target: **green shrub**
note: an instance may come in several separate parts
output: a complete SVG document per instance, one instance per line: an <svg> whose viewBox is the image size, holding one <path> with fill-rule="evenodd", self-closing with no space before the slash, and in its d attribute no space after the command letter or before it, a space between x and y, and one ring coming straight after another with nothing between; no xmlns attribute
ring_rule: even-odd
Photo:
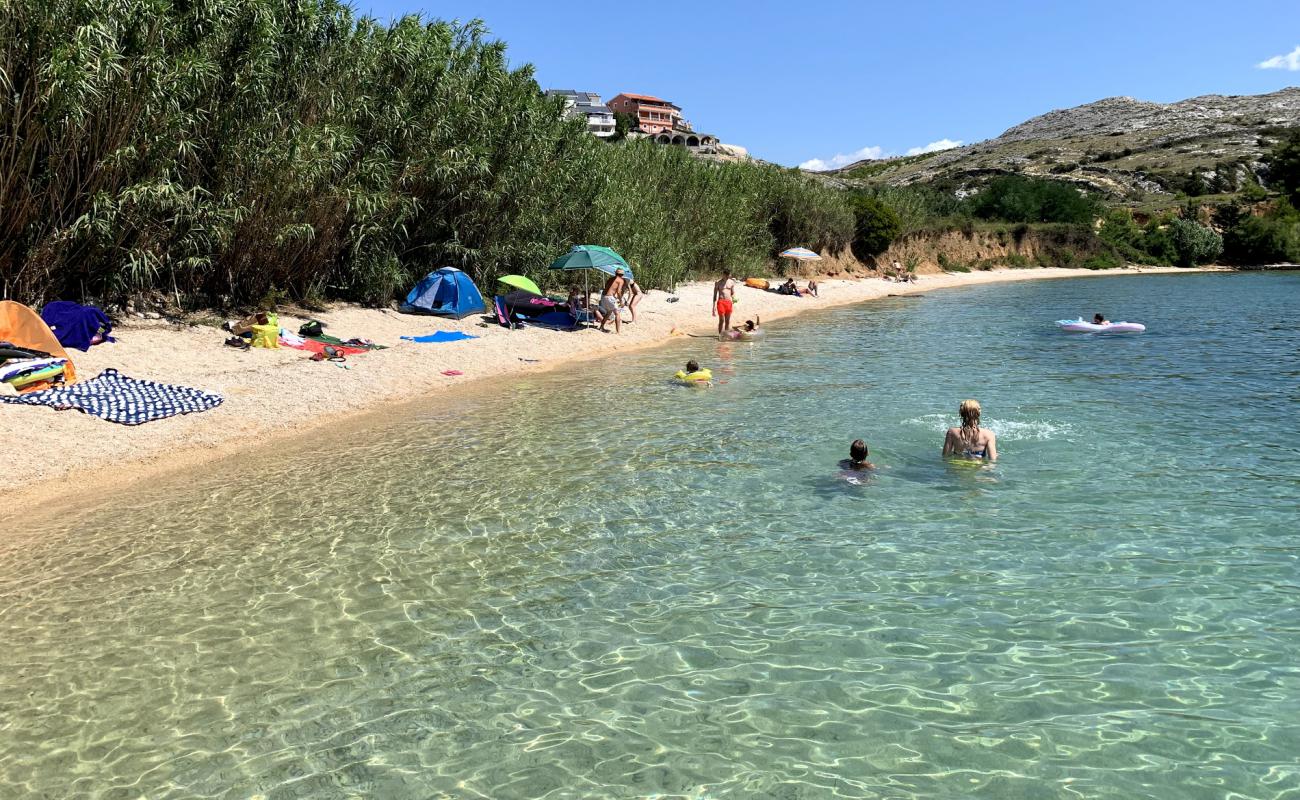
<svg viewBox="0 0 1300 800"><path fill-rule="evenodd" d="M1286 137L1279 141L1264 160L1267 166L1269 182L1276 187L1293 207L1300 208L1300 129L1291 129Z"/></svg>
<svg viewBox="0 0 1300 800"><path fill-rule="evenodd" d="M1213 219L1223 232L1224 259L1229 263L1248 265L1300 260L1300 224L1293 209L1283 204L1270 215L1263 217L1253 216L1235 203L1217 208Z"/></svg>
<svg viewBox="0 0 1300 800"><path fill-rule="evenodd" d="M967 273L971 271L968 267L961 263L951 259L943 253L939 253L937 257L938 264L943 271L948 272Z"/></svg>
<svg viewBox="0 0 1300 800"><path fill-rule="evenodd" d="M1100 207L1095 198L1082 193L1072 185L1056 181L1012 175L1000 177L990 181L986 187L967 201L970 212L978 218L1026 223L1041 222L1090 223Z"/></svg>
<svg viewBox="0 0 1300 800"><path fill-rule="evenodd" d="M1211 262L1218 258L1223 252L1223 241L1220 235L1204 225L1187 219L1177 218L1170 222L1168 229L1175 255L1175 263L1180 266L1188 267Z"/></svg>
<svg viewBox="0 0 1300 800"><path fill-rule="evenodd" d="M894 210L877 198L867 195L853 195L851 204L855 221L855 230L853 249L859 258L863 259L883 253L900 234L902 230L900 219Z"/></svg>
<svg viewBox="0 0 1300 800"><path fill-rule="evenodd" d="M1087 269L1096 270L1112 269L1122 267L1126 264L1123 259L1113 252L1104 252L1089 257L1082 262L1080 266Z"/></svg>

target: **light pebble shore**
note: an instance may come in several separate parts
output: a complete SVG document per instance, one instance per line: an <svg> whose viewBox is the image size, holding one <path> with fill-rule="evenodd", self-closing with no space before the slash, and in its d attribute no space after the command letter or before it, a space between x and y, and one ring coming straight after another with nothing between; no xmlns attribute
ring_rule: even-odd
<svg viewBox="0 0 1300 800"><path fill-rule="evenodd" d="M221 394L226 399L218 409L135 426L120 426L79 412L0 404L0 439L11 453L0 522L35 503L58 498L74 506L97 495L118 491L132 482L194 466L283 437L298 435L370 412L392 413L394 404L419 400L478 379L551 370L572 362L665 343L680 335L715 333L717 321L710 316L711 282L679 285L676 295L651 290L638 307L638 320L617 335L591 329L574 333L532 328L511 331L483 321L479 313L458 321L346 305L314 316L327 324L326 332L341 338L365 337L391 348L348 357L345 370L330 362L312 362L305 351L289 349L242 351L222 346L229 334L210 326L176 325L161 321L131 321L114 329L117 342L70 353L83 381L111 367L128 376L193 387ZM898 284L875 278L819 281L820 298L797 298L741 287L732 324L757 315L766 323L802 312L943 288L1013 281L1184 271L1146 267L1104 271L1056 268L920 275L914 284ZM425 334L438 330L462 330L480 338L445 344L422 344L400 340L399 336ZM295 331L303 319L282 313L281 326ZM460 370L463 376L443 376L443 370Z"/></svg>

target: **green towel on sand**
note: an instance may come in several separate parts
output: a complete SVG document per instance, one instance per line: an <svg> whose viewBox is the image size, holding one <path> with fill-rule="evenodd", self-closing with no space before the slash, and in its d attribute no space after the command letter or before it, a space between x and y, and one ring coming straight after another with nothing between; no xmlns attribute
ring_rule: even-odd
<svg viewBox="0 0 1300 800"><path fill-rule="evenodd" d="M335 345L340 345L352 347L356 347L369 350L386 349L386 347L378 344L364 345L351 343L329 335L321 334L321 335L306 337L308 339L326 344Z"/></svg>

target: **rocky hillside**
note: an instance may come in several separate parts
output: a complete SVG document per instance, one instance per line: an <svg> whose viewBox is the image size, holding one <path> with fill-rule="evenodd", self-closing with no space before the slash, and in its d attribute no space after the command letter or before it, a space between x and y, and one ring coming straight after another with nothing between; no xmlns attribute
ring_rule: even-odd
<svg viewBox="0 0 1300 800"><path fill-rule="evenodd" d="M825 175L844 184L881 183L905 185L948 179L960 183L991 175L1013 173L1074 181L1117 198L1137 199L1152 194L1204 194L1237 192L1252 182L1268 182L1260 159L1286 128L1300 127L1300 86L1255 96L1204 96L1166 105L1123 97L1110 98L1073 108L1053 111L1015 126L994 139L947 151L893 159L860 161Z"/></svg>

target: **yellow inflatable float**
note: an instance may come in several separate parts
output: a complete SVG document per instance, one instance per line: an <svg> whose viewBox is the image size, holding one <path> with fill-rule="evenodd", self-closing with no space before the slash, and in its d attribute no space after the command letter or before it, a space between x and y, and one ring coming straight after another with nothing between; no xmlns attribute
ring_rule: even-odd
<svg viewBox="0 0 1300 800"><path fill-rule="evenodd" d="M704 368L690 373L680 370L674 376L675 380L685 385L700 387L711 385L712 374L710 369Z"/></svg>

